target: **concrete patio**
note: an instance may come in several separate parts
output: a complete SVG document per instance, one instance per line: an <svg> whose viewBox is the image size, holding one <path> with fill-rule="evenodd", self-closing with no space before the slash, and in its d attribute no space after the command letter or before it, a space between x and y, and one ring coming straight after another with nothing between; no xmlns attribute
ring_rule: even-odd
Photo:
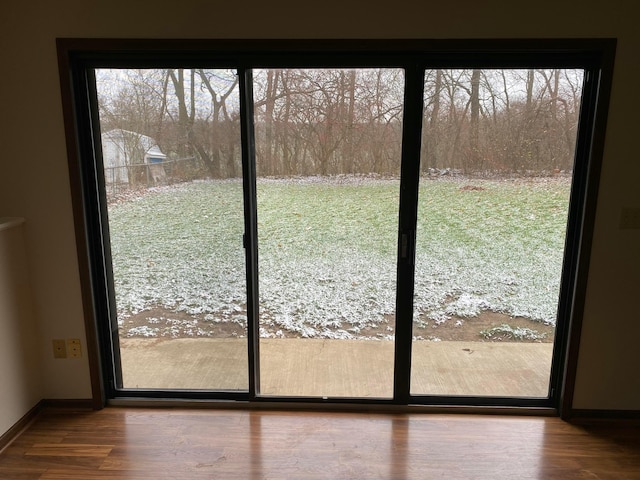
<svg viewBox="0 0 640 480"><path fill-rule="evenodd" d="M393 393L393 341L305 339L260 339L260 393L266 395L389 398ZM414 343L412 369L411 394L421 394L538 397L547 397L553 343L432 342L422 341ZM202 338L174 339L148 339L135 338L120 340L124 388L166 389L247 390L247 340Z"/></svg>

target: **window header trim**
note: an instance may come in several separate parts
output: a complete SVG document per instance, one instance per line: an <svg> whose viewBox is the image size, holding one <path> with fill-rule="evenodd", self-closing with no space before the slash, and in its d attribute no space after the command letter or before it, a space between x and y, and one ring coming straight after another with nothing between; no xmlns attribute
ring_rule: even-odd
<svg viewBox="0 0 640 480"><path fill-rule="evenodd" d="M405 67L418 65L423 68L529 68L533 66L541 68L596 68L602 66L605 55L612 55L615 50L616 40L611 38L599 39L547 39L403 40L398 39L342 40L257 40L122 39L58 38L58 49L67 52L73 60L94 68L161 67L225 67L229 68L328 67L358 68L367 67Z"/></svg>

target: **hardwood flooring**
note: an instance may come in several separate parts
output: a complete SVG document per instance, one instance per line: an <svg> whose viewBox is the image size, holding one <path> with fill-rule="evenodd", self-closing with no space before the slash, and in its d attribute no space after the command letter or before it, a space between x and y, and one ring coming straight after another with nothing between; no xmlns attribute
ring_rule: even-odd
<svg viewBox="0 0 640 480"><path fill-rule="evenodd" d="M76 480L99 479L331 479L546 479L640 479L640 431L637 423L595 421L589 424L573 425L554 417L528 417L454 414L299 412L250 410L110 408L95 412L43 410L31 426L0 454L0 479Z"/></svg>

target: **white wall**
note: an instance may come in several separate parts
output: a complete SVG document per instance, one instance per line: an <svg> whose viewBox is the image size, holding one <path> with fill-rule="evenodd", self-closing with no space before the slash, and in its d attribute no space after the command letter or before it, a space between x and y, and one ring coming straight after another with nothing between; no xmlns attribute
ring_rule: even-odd
<svg viewBox="0 0 640 480"><path fill-rule="evenodd" d="M22 220L14 219L0 218L0 406L0 435L9 429L38 403L42 397L40 370L40 351L38 347L37 332L32 307L31 291L27 269Z"/></svg>
<svg viewBox="0 0 640 480"><path fill-rule="evenodd" d="M39 347L43 362L43 395L47 398L85 398L91 395L87 362L55 362L50 355L51 338L80 337L84 334L55 47L55 37L292 38L405 38L618 37L619 43L610 118L598 205L593 253L574 406L578 408L640 408L640 377L632 369L639 364L634 355L640 332L640 319L636 303L640 286L640 260L638 252L638 232L621 231L616 227L621 206L640 206L640 164L636 140L639 129L640 96L637 91L640 74L640 34L631 9L633 2L620 0L540 0L533 2L514 2L510 0L435 2L360 0L345 1L327 0L313 5L291 0L246 0L242 2L189 0L178 2L137 1L29 0L22 2L5 2L0 20L0 61L2 65L0 100L3 154L0 160L0 212L27 217L27 240L34 291L34 305L40 332Z"/></svg>

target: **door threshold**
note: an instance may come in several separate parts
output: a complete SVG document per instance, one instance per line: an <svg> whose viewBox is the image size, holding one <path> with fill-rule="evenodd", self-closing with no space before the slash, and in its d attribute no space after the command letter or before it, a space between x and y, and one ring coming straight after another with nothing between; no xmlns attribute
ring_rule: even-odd
<svg viewBox="0 0 640 480"><path fill-rule="evenodd" d="M107 400L107 407L166 408L197 408L249 410L298 411L366 413L430 414L456 414L489 415L542 416L558 416L558 409L550 407L489 406L431 405L412 404L406 405L382 404L335 403L282 401L255 401L184 399L140 398L121 398Z"/></svg>

